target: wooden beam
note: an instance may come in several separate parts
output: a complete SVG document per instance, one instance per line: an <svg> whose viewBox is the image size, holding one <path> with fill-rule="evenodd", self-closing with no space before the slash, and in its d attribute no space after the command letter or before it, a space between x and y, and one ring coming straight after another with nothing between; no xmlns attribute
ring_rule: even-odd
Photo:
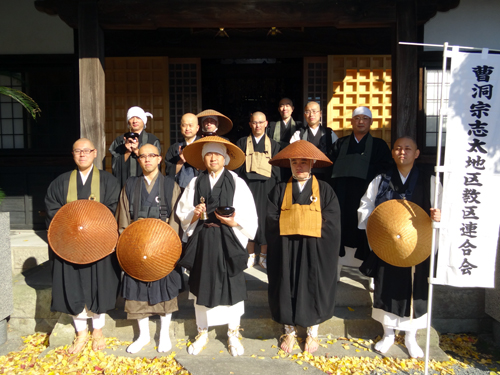
<svg viewBox="0 0 500 375"><path fill-rule="evenodd" d="M104 43L103 32L99 25L98 10L97 1L86 1L79 3L78 11L79 15L78 19L79 31L78 37L79 45L79 76L80 98L80 135L91 140L97 149L98 156L93 163L99 168L102 168L105 155L105 87L104 64Z"/></svg>
<svg viewBox="0 0 500 375"><path fill-rule="evenodd" d="M402 136L407 136L416 137L418 94L418 68L417 61L418 51L417 47L413 46L400 45L399 41L410 42L418 42L416 10L416 0L398 0L396 5L397 9L395 48L395 68L393 94L393 135L392 139L395 140Z"/></svg>

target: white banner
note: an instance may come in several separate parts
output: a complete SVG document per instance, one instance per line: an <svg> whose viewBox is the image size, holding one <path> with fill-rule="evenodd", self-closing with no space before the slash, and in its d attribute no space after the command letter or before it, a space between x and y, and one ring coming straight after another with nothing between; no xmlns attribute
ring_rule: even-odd
<svg viewBox="0 0 500 375"><path fill-rule="evenodd" d="M446 130L445 166L442 217L438 254L437 277L432 283L462 287L494 287L495 263L500 220L500 56L486 53L462 53L457 51L452 54L450 91Z"/></svg>

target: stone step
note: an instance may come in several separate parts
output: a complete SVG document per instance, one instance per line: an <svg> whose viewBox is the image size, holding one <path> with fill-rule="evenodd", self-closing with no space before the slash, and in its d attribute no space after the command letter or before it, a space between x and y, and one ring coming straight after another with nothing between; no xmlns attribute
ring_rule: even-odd
<svg viewBox="0 0 500 375"><path fill-rule="evenodd" d="M52 332L50 339L50 348L66 345L72 341L74 333L71 316L64 314L50 312L51 292L51 264L47 262L14 277L14 311L9 323L11 331L24 335L36 332ZM333 317L320 325L320 335L326 343L328 334L333 338L341 337L352 338L373 339L382 333L382 326L371 318L371 295L368 291L368 279L355 270L344 267L337 289L337 304ZM265 270L255 267L245 272L248 291L248 299L245 304L245 313L242 318L241 325L244 329L243 334L245 347L249 347L248 354L253 353L259 355L257 347L277 345L282 332L282 326L272 320L267 300L267 276ZM183 292L179 297L179 311L174 313L170 329L170 336L175 345L185 343L197 335L193 301L188 299L188 292ZM126 314L123 310L124 299L118 299L116 308L107 314L104 334L109 337L115 337L122 341L131 341L139 336L137 323L126 319ZM209 356L213 353L227 352L226 326L210 328L211 349L202 355ZM140 352L140 356L157 356L156 348L161 323L157 317L153 317L149 323L154 342ZM438 347L438 335L433 328L431 333L431 358L444 361L446 356ZM407 354L404 349L394 346L389 354L396 357L406 358ZM319 352L329 353L338 350L340 355L352 355L356 352L344 353L344 348L333 349L331 345L327 348L321 348ZM185 356L184 361L195 370L200 357ZM425 331L420 331L418 337L420 345L425 346ZM128 355L123 346L114 355ZM299 329L299 335L305 337L305 329ZM178 353L182 357L186 351L184 346ZM357 355L368 354L364 352Z"/></svg>

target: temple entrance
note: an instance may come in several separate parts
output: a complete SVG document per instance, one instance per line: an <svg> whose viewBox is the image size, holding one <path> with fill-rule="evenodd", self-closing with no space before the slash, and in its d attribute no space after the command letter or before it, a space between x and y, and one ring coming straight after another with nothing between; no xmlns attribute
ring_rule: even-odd
<svg viewBox="0 0 500 375"><path fill-rule="evenodd" d="M302 122L303 72L303 59L290 58L286 59L268 58L256 58L252 59L201 59L202 109L213 109L219 111L230 118L233 122L233 129L227 136L231 141L235 141L239 138L248 135L250 130L248 124L250 114L256 111L260 111L267 115L267 121L275 121L280 119L278 108L279 100L283 97L288 97L293 100L295 108L294 117Z"/></svg>

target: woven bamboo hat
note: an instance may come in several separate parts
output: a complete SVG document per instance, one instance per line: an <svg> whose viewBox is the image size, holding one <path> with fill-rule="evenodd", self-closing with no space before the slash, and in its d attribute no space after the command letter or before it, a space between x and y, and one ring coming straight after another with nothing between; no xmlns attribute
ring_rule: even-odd
<svg viewBox="0 0 500 375"><path fill-rule="evenodd" d="M378 257L391 265L401 267L410 267L419 264L428 258L431 252L432 236L432 223L430 218L426 212L415 203L405 200L394 199L385 202L376 207L368 219L366 232L370 246Z"/></svg>
<svg viewBox="0 0 500 375"><path fill-rule="evenodd" d="M57 255L66 261L77 264L89 264L101 259L110 254L114 251L118 237L118 226L113 214L104 204L91 200L77 200L66 204L58 211L52 220L48 232L48 241L50 246Z"/></svg>
<svg viewBox="0 0 500 375"><path fill-rule="evenodd" d="M184 149L183 154L189 164L194 167L200 170L205 170L206 168L202 155L203 146L207 143L218 143L223 145L226 147L227 153L230 159L229 163L224 167L230 170L233 170L241 166L245 160L245 155L241 149L229 141L218 136L207 136L196 141L189 145Z"/></svg>
<svg viewBox="0 0 500 375"><path fill-rule="evenodd" d="M316 160L313 166L315 168L321 168L331 166L332 162L326 157L326 155L310 142L303 140L299 140L287 146L272 158L269 162L272 165L286 168L290 168L290 159L312 159Z"/></svg>
<svg viewBox="0 0 500 375"><path fill-rule="evenodd" d="M202 118L206 116L217 116L218 118L218 126L217 135L221 136L227 133L232 129L233 125L232 121L226 116L219 112L211 109L208 109L203 111L196 115L199 118L200 128L202 128Z"/></svg>
<svg viewBox="0 0 500 375"><path fill-rule="evenodd" d="M182 248L181 241L178 235L172 227L162 220L158 219L147 218L139 220L129 225L122 233L119 238L117 246L117 255L121 268L130 276L144 282L150 282L158 280L168 275L174 268L180 257Z"/></svg>

